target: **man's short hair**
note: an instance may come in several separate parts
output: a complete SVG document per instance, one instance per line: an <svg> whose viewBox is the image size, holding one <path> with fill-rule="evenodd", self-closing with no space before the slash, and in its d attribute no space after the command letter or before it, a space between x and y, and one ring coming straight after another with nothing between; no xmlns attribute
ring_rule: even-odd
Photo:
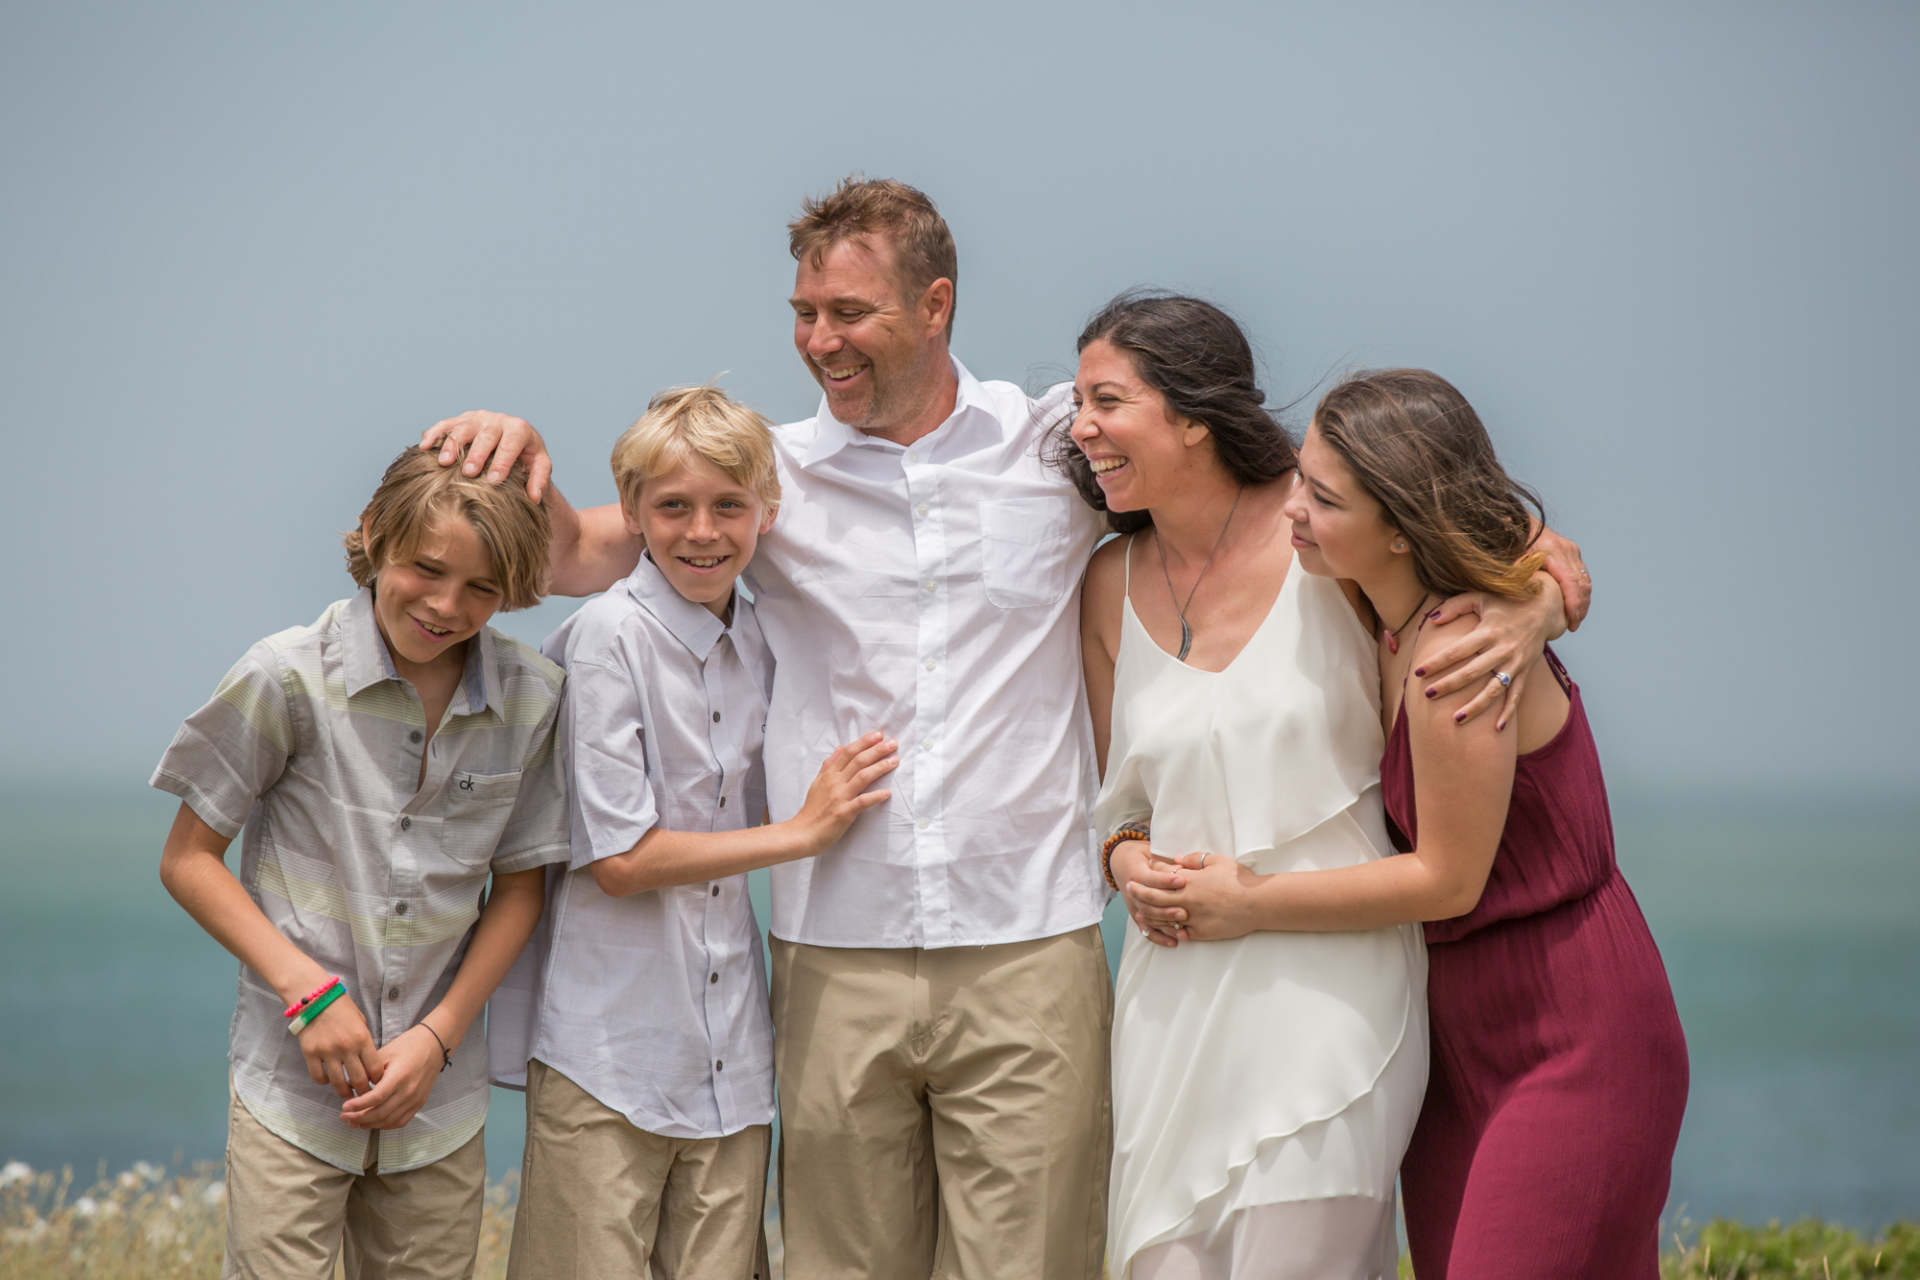
<svg viewBox="0 0 1920 1280"><path fill-rule="evenodd" d="M898 283L908 300L918 299L934 281L945 277L957 287L957 256L952 234L931 199L917 189L896 180L848 176L827 196L805 198L800 216L789 224L790 250L796 261L806 260L817 266L831 248L843 242L883 240L891 249ZM951 333L951 309L947 329Z"/></svg>
<svg viewBox="0 0 1920 1280"><path fill-rule="evenodd" d="M758 495L769 512L777 509L781 497L770 422L765 417L733 400L720 388L711 385L671 387L654 395L645 412L619 439L612 450L611 464L623 507L637 516L643 483L671 472L693 455L705 459L739 484Z"/></svg>
<svg viewBox="0 0 1920 1280"><path fill-rule="evenodd" d="M506 610L532 607L545 595L549 572L550 519L544 507L527 498L528 468L524 461L516 462L506 479L496 485L462 472L468 449L463 447L451 465L441 466L437 451L410 446L391 463L362 514L362 523L344 536L349 572L358 586L369 587L382 567L412 559L436 522L456 514L470 522L487 553Z"/></svg>

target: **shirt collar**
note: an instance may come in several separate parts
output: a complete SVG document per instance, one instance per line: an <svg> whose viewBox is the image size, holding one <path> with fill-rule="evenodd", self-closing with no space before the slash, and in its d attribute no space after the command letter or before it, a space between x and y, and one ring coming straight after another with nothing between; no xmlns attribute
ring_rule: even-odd
<svg viewBox="0 0 1920 1280"><path fill-rule="evenodd" d="M998 417L983 387L956 357L949 356L958 384L953 414L919 443L923 444L955 434L950 428L956 424L983 421L990 424L996 435L1002 430ZM877 445L890 448L901 448L888 442L881 441L839 421L834 417L823 393L816 416L815 435L802 465L809 468L834 456L849 445Z"/></svg>
<svg viewBox="0 0 1920 1280"><path fill-rule="evenodd" d="M689 600L677 592L647 553L643 552L634 570L624 581L625 588L636 602L656 619L701 662L705 662L715 646L728 630L716 615L703 605ZM740 607L736 597L735 610Z"/></svg>
<svg viewBox="0 0 1920 1280"><path fill-rule="evenodd" d="M372 587L365 587L347 603L341 629L346 694L350 699L379 681L401 679L377 625ZM465 666L458 695L460 702L450 708L455 714L472 715L489 706L504 718L504 701L492 628L483 626L467 647Z"/></svg>

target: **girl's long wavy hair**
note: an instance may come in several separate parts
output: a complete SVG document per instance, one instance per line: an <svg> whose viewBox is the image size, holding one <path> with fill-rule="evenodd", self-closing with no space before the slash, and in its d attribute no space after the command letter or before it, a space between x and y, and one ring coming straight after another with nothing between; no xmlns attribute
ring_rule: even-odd
<svg viewBox="0 0 1920 1280"><path fill-rule="evenodd" d="M1365 372L1345 379L1322 398L1312 418L1322 440L1339 455L1407 543L1417 577L1428 590L1444 597L1477 590L1514 598L1529 598L1541 589L1534 576L1545 554L1529 550L1546 515L1538 494L1506 473L1476 412L1457 389L1432 371L1402 368Z"/></svg>
<svg viewBox="0 0 1920 1280"><path fill-rule="evenodd" d="M1238 483L1252 486L1273 481L1295 468L1295 449L1287 431L1265 406L1265 394L1257 384L1253 352L1239 325L1219 307L1199 298L1151 290L1132 290L1115 297L1088 322L1078 339L1077 351L1103 339L1127 355L1140 379L1162 395L1171 411L1208 427L1219 462ZM1071 413L1049 429L1046 458L1072 480L1082 497L1093 509L1107 512L1108 525L1117 533L1131 533L1152 524L1148 511L1110 512L1086 458L1069 434L1073 419Z"/></svg>

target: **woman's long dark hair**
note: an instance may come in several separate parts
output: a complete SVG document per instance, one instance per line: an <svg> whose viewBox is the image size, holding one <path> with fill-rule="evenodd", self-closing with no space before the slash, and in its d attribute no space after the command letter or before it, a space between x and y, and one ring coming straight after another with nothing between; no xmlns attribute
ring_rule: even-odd
<svg viewBox="0 0 1920 1280"><path fill-rule="evenodd" d="M1247 486L1267 483L1286 474L1295 466L1295 448L1287 432L1265 406L1265 394L1257 384L1253 351L1238 324L1220 308L1202 299L1154 290L1130 290L1113 299L1087 323L1078 339L1077 352L1102 339L1127 355L1140 379L1164 397L1171 411L1208 427L1219 461L1236 481ZM1107 511L1108 525L1117 533L1131 533L1152 523L1148 511L1109 512L1087 460L1070 436L1071 414L1050 429L1046 460L1069 476L1084 499L1096 510Z"/></svg>

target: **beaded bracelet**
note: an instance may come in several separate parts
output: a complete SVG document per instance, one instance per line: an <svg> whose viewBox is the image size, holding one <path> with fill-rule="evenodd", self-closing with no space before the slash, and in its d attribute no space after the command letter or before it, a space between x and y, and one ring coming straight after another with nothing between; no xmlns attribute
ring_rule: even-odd
<svg viewBox="0 0 1920 1280"><path fill-rule="evenodd" d="M343 986L343 979L336 975L331 977L321 986L285 1010L283 1016L289 1019L295 1018L318 998L337 985Z"/></svg>
<svg viewBox="0 0 1920 1280"><path fill-rule="evenodd" d="M1124 825L1107 838L1102 847L1102 866L1103 876L1107 884L1118 892L1120 887L1114 879L1111 869L1111 857L1118 844L1128 840L1150 840L1150 825L1143 823Z"/></svg>
<svg viewBox="0 0 1920 1280"><path fill-rule="evenodd" d="M289 1034L297 1036L333 1003L345 994L344 986L336 983L318 999L304 1009L288 1025Z"/></svg>

